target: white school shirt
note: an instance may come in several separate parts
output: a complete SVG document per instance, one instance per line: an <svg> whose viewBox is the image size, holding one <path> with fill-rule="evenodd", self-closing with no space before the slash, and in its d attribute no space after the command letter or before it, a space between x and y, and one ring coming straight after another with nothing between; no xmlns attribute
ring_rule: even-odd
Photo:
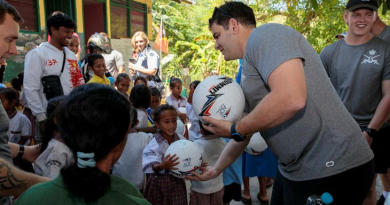
<svg viewBox="0 0 390 205"><path fill-rule="evenodd" d="M209 136L215 138L209 139L204 137L194 142L198 145L202 152L202 156L203 162L207 162L209 166L214 166L216 163L223 150L227 143L222 138L214 136ZM200 193L205 194L209 194L214 193L220 191L224 187L223 180L223 174L221 173L220 175L214 178L207 181L191 181L191 190Z"/></svg>
<svg viewBox="0 0 390 205"><path fill-rule="evenodd" d="M60 173L61 168L69 166L73 164L74 162L73 154L72 153L68 146L61 142L53 138L49 142L47 147L36 160L33 164L33 169L36 174L41 176L48 177L52 179L56 178Z"/></svg>
<svg viewBox="0 0 390 205"><path fill-rule="evenodd" d="M144 173L149 174L154 173L153 169L153 165L161 163L165 155L165 153L169 146L168 142L160 133L156 133L154 137L144 149L143 151L142 166ZM176 134L175 133L174 139L173 137L172 143L178 140L184 139L185 138ZM162 170L158 173L162 174L165 174L165 170Z"/></svg>
<svg viewBox="0 0 390 205"><path fill-rule="evenodd" d="M43 86L41 81L42 77L53 75L60 75L64 57L64 53L49 43L45 42L38 47L28 52L25 58L24 69L24 78L23 85L28 107L30 108L33 114L37 119L40 122L46 119L47 98L43 92ZM78 64L78 60L75 54L66 47L64 47L66 54L66 58L63 72L60 77L62 88L65 95L69 94L74 87L84 84L84 80L81 74Z"/></svg>
<svg viewBox="0 0 390 205"><path fill-rule="evenodd" d="M180 96L180 98L178 101L172 94L166 98L166 104L170 105L176 108L177 109L181 107L185 108L187 103L187 99L184 97Z"/></svg>
<svg viewBox="0 0 390 205"><path fill-rule="evenodd" d="M191 125L189 128L189 140L194 141L200 139L202 136L200 129L199 119L194 112L192 104L188 103L187 104L186 109L186 113L187 117L189 120Z"/></svg>
<svg viewBox="0 0 390 205"><path fill-rule="evenodd" d="M139 132L129 133L126 144L121 156L116 163L113 168L112 174L116 176L120 177L128 181L139 189L143 189L145 182L145 175L142 168L142 157L144 148L146 147L153 138L153 134L149 133Z"/></svg>
<svg viewBox="0 0 390 205"><path fill-rule="evenodd" d="M144 128L148 127L148 115L146 111L140 109L136 109L137 111L137 120L139 121L137 125L134 127L139 128Z"/></svg>
<svg viewBox="0 0 390 205"><path fill-rule="evenodd" d="M9 142L18 143L21 139L22 136L32 136L32 126L30 121L25 115L15 111L17 113L12 117L10 118L9 125L9 129L7 133L8 133L9 138ZM25 144L30 143L29 139L27 143Z"/></svg>

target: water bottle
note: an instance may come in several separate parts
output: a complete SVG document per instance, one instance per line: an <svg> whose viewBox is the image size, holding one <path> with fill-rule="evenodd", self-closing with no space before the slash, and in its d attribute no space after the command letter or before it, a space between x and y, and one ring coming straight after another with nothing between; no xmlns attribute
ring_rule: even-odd
<svg viewBox="0 0 390 205"><path fill-rule="evenodd" d="M390 205L390 195L389 195L386 200L384 204L385 205Z"/></svg>
<svg viewBox="0 0 390 205"><path fill-rule="evenodd" d="M326 192L321 195L322 196L314 195L310 196L307 200L307 201L306 205L324 205L329 204L333 202L333 197L327 192Z"/></svg>

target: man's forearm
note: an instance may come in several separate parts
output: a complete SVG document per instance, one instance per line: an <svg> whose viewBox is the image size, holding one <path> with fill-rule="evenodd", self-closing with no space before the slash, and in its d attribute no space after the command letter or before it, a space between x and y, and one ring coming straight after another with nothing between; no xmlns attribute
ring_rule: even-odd
<svg viewBox="0 0 390 205"><path fill-rule="evenodd" d="M36 175L22 171L6 161L0 157L0 195L4 196L19 195L26 190L32 186L40 182L48 181L50 179Z"/></svg>
<svg viewBox="0 0 390 205"><path fill-rule="evenodd" d="M390 115L390 95L385 95L387 96L383 96L379 104L378 105L373 118L372 119L369 124L368 127L378 130L380 129L385 122L389 119Z"/></svg>
<svg viewBox="0 0 390 205"><path fill-rule="evenodd" d="M118 72L121 73L125 73L125 68L122 64L122 66L118 66Z"/></svg>
<svg viewBox="0 0 390 205"><path fill-rule="evenodd" d="M246 140L241 142L237 142L233 140L230 140L223 150L215 166L214 167L217 172L220 173L224 170L236 160L242 153L245 148L248 144L250 140L250 136L249 138L248 136Z"/></svg>

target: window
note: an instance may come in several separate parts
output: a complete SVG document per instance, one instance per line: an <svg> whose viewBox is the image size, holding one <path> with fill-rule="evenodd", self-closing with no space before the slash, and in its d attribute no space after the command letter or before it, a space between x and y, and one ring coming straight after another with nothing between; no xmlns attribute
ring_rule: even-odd
<svg viewBox="0 0 390 205"><path fill-rule="evenodd" d="M130 25L131 23L131 33L133 34L138 31L145 31L143 32L147 33L146 25L146 5L131 1L131 15L130 19L131 19Z"/></svg>
<svg viewBox="0 0 390 205"><path fill-rule="evenodd" d="M122 38L131 37L132 34L137 31L143 31L147 34L146 14L147 10L146 5L137 2L126 0L111 0L111 34L112 38Z"/></svg>
<svg viewBox="0 0 390 205"><path fill-rule="evenodd" d="M128 13L128 9L123 7L111 5L111 34L112 38L116 38L117 39L122 38L129 37L129 32Z"/></svg>
<svg viewBox="0 0 390 205"><path fill-rule="evenodd" d="M75 19L75 5L74 0L45 0L45 5L46 15L47 19L52 13L56 11L60 11L66 14L72 18L74 21Z"/></svg>
<svg viewBox="0 0 390 205"><path fill-rule="evenodd" d="M15 7L19 12L24 20L24 23L20 25L20 29L23 31L34 32L39 32L38 23L37 11L38 13L37 6L37 0L7 0L7 2Z"/></svg>

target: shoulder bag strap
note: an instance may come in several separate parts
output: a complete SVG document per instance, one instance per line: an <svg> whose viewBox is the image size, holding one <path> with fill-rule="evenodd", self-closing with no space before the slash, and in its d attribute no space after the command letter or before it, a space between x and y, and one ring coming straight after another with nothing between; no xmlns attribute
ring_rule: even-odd
<svg viewBox="0 0 390 205"><path fill-rule="evenodd" d="M63 62L61 71L59 77L60 77L63 72L66 59L65 47L63 51L64 55Z"/></svg>

